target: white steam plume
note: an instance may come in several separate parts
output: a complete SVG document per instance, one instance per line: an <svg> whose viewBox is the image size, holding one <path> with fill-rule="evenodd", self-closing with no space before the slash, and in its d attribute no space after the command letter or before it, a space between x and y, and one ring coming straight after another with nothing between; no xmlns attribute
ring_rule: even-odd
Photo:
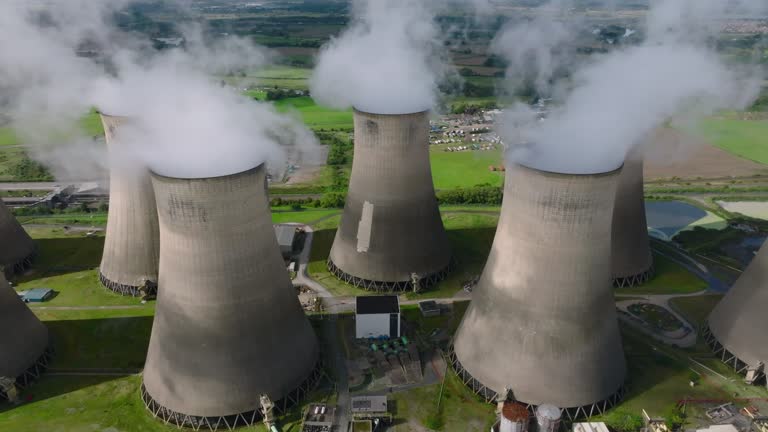
<svg viewBox="0 0 768 432"><path fill-rule="evenodd" d="M94 106L108 114L132 117L131 123L122 129L121 143L129 146L135 157L111 159L123 164L135 159L164 175L184 177L210 177L230 174L251 168L265 161L278 163L284 159L284 144L310 148L316 143L313 135L293 118L279 114L269 105L253 101L238 94L236 90L221 86L211 73L263 66L269 57L266 51L238 38L211 41L204 39L201 27L189 26L182 29L188 48L157 51L149 49L149 41L115 28L110 17L128 1L94 3L86 0L53 0L43 3L9 2L0 4L0 88L14 89L5 98L7 103L0 110L7 111L14 120L14 126L34 157L50 167L56 175L70 177L79 171L92 170L94 165L108 165L103 146L78 137L72 126L81 115ZM94 43L105 57L100 62L76 56L76 51L83 41ZM44 10L50 22L42 26L36 17Z"/></svg>
<svg viewBox="0 0 768 432"><path fill-rule="evenodd" d="M641 45L618 49L605 56L595 56L590 64L575 68L572 90L562 105L554 109L546 122L536 122L532 116L520 127L521 111L509 110L506 119L500 120L499 129L511 146L510 156L514 161L549 171L569 173L595 173L613 170L621 165L629 149L641 143L645 137L668 120L677 116L700 117L720 109L739 109L749 105L760 89L755 68L730 65L707 45L707 37L715 36L719 28L715 23L733 11L765 7L763 0L740 0L736 2L724 2L720 0L659 0L652 2L647 18L647 39ZM522 56L512 42L504 43L506 36L498 37L507 58L514 59ZM538 77L546 77L549 50L542 51L545 58ZM550 46L551 38L542 39L542 46Z"/></svg>
<svg viewBox="0 0 768 432"><path fill-rule="evenodd" d="M310 84L311 94L319 103L338 108L354 107L367 112L386 114L396 114L417 112L431 109L436 101L438 83L446 71L446 67L439 57L442 46L433 10L421 0L353 0L351 26L340 36L331 40L321 51Z"/></svg>

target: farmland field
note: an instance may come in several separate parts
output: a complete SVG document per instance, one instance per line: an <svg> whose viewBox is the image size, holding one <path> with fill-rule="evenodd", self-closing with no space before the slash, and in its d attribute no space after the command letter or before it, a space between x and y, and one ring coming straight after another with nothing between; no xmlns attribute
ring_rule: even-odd
<svg viewBox="0 0 768 432"><path fill-rule="evenodd" d="M452 189L462 187L470 187L482 184L489 184L495 186L501 186L504 178L502 173L488 170L490 165L497 166L502 164L501 150L489 151L479 151L447 152L443 151L444 146L433 146L430 150L430 159L432 167L432 173L435 189Z"/></svg>
<svg viewBox="0 0 768 432"><path fill-rule="evenodd" d="M768 121L743 120L716 118L712 118L702 123L701 130L705 137L714 145L736 155L764 164L768 164Z"/></svg>
<svg viewBox="0 0 768 432"><path fill-rule="evenodd" d="M350 129L353 127L352 114L352 110L337 110L318 105L311 97L296 97L279 100L275 102L276 107L281 111L286 112L298 112L305 124L311 128L320 130L325 129Z"/></svg>

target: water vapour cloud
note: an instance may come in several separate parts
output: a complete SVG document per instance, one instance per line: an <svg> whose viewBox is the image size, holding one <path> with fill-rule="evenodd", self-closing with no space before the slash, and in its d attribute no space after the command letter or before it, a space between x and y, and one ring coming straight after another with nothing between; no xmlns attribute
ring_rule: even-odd
<svg viewBox="0 0 768 432"><path fill-rule="evenodd" d="M442 46L433 10L421 0L353 0L351 25L340 36L331 40L320 52L315 70L310 81L311 95L320 103L340 109L352 107L368 112L384 114L395 114L419 112L432 108L436 102L438 84L446 71L446 67L439 57Z"/></svg>
<svg viewBox="0 0 768 432"><path fill-rule="evenodd" d="M271 59L268 52L244 39L234 37L219 39L205 38L203 28L194 24L181 27L186 47L157 51L150 48L150 41L136 35L120 32L112 19L128 1L100 2L97 7L86 7L82 0L53 0L44 4L20 2L2 3L0 9L0 87L13 89L2 110L10 113L17 131L34 157L52 168L55 174L69 175L80 170L91 170L94 164L108 165L102 145L91 142L88 150L83 137L74 136L71 125L93 106L110 115L131 117L130 123L121 129L120 144L129 146L135 157L111 159L116 162L136 161L164 175L190 178L223 176L246 170L264 162L281 164L285 157L285 146L296 146L309 153L316 143L315 137L298 119L280 114L269 104L254 101L239 94L239 90L224 86L212 74L264 66ZM78 56L77 51L84 41L100 48L100 55L96 60ZM41 12L50 17L50 23L42 25L34 19ZM88 9L88 13L78 15L79 9Z"/></svg>
<svg viewBox="0 0 768 432"><path fill-rule="evenodd" d="M716 35L719 30L718 21L733 12L765 7L759 0L742 0L736 3L717 0L659 0L652 2L646 19L647 39L638 46L618 48L607 55L593 56L588 63L573 68L572 87L562 104L553 109L546 121L539 122L529 110L509 109L499 123L499 130L511 147L509 157L512 161L549 171L568 173L596 173L614 170L622 164L628 151L671 118L681 115L696 118L724 109L740 109L752 102L759 92L759 73L748 65L730 65L706 43L708 38ZM547 80L551 70L553 38L542 28L529 34L538 36L541 50L520 51L532 44L515 45L515 34L521 31L519 27L507 29L497 40L499 52L516 64L522 58L533 58L538 80ZM511 71L512 80L516 79L515 71Z"/></svg>

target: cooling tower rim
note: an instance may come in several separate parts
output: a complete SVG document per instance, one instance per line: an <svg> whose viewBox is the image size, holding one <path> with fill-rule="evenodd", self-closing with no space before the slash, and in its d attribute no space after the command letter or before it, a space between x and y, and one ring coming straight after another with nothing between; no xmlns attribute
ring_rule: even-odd
<svg viewBox="0 0 768 432"><path fill-rule="evenodd" d="M512 162L512 167L519 167L525 170L550 177L560 177L564 178L583 177L604 177L613 176L620 173L624 166L623 162L617 167L611 170L595 172L561 172L538 168L532 163L519 161Z"/></svg>
<svg viewBox="0 0 768 432"><path fill-rule="evenodd" d="M167 180L188 181L216 180L230 178L234 178L248 175L263 169L267 162L261 162L251 168L229 174L210 176L195 177L183 176L178 176L160 173L157 169L150 167L150 175L154 178Z"/></svg>
<svg viewBox="0 0 768 432"><path fill-rule="evenodd" d="M411 116L419 114L428 113L432 110L428 106L427 108L414 111L400 112L374 112L373 110L369 110L363 109L358 106L353 106L353 112L356 114L360 114L373 116L392 117L402 117Z"/></svg>

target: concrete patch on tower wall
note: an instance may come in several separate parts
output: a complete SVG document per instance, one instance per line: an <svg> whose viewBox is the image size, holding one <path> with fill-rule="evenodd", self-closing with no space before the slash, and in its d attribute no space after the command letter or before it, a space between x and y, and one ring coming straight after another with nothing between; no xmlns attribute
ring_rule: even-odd
<svg viewBox="0 0 768 432"><path fill-rule="evenodd" d="M358 226L357 239L357 252L367 252L370 246L370 242L372 229L372 222L374 205L366 200L363 205L361 219Z"/></svg>

